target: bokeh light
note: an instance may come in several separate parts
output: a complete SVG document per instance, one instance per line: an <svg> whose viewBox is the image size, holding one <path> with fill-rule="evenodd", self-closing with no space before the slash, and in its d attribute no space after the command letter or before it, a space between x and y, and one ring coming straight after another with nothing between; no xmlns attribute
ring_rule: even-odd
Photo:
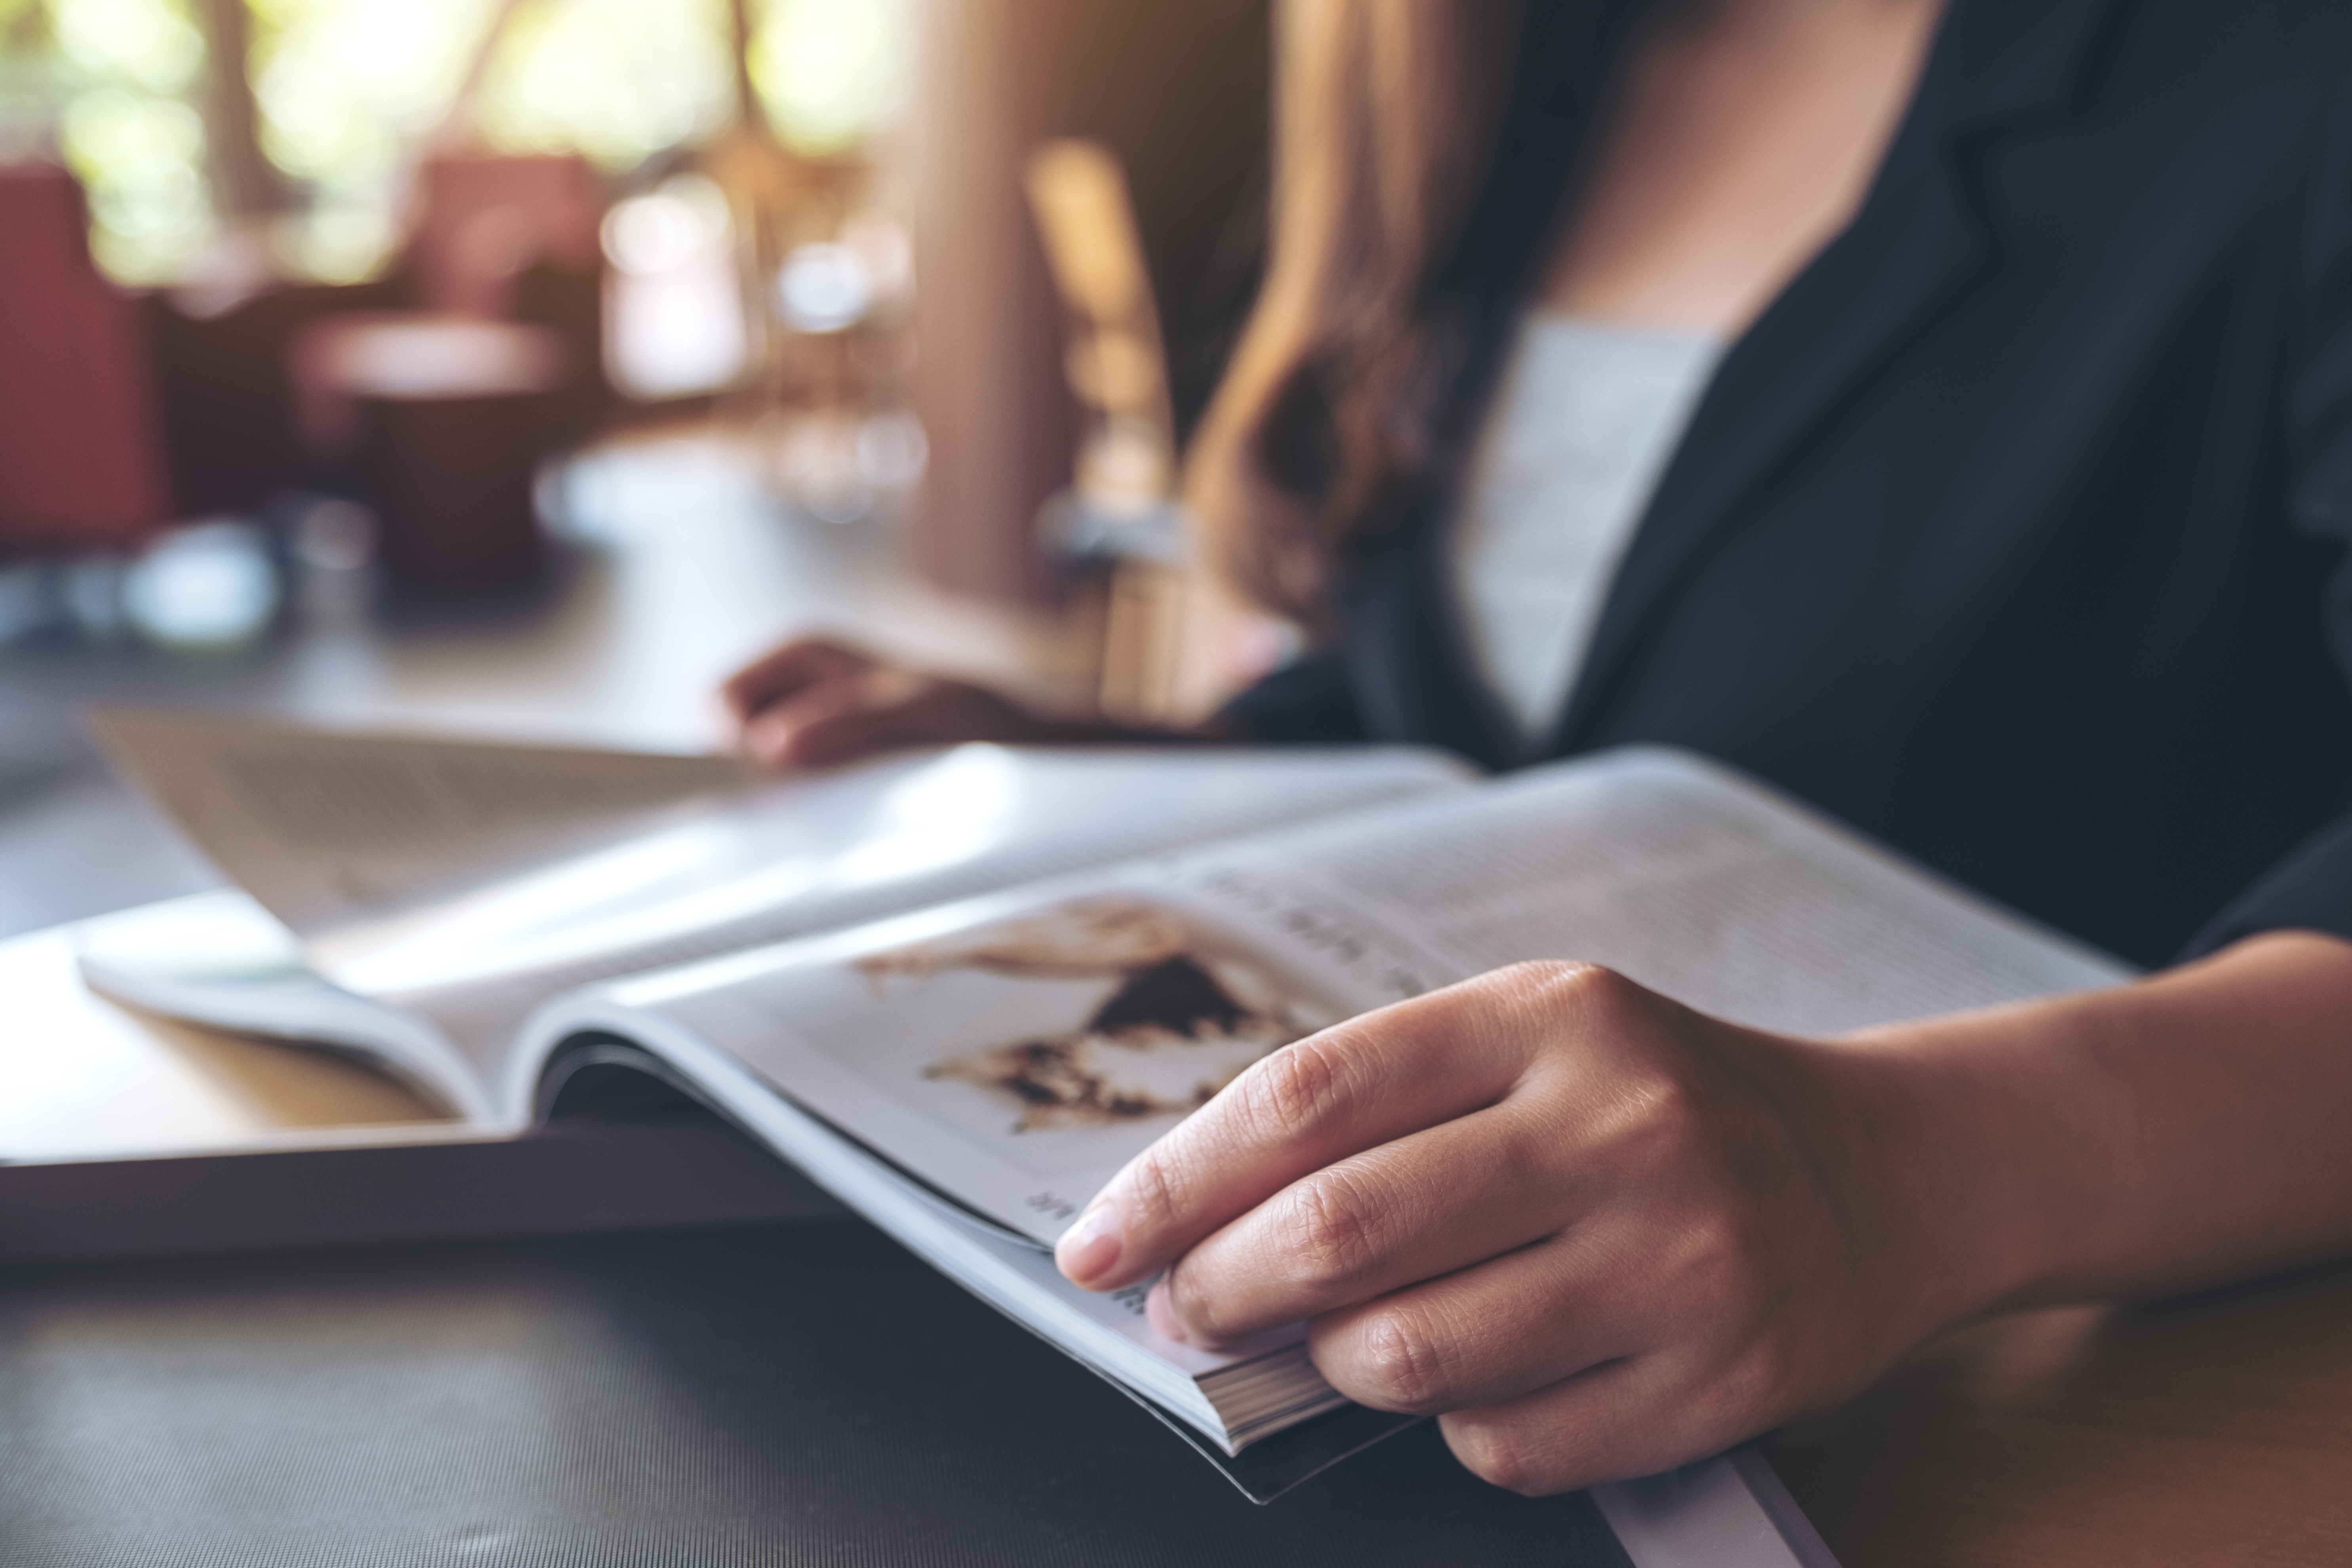
<svg viewBox="0 0 2352 1568"><path fill-rule="evenodd" d="M259 530L229 521L188 526L163 536L130 567L121 584L122 610L130 624L150 640L166 647L193 648L233 647L252 640L265 631L279 603L278 576Z"/></svg>
<svg viewBox="0 0 2352 1568"><path fill-rule="evenodd" d="M732 111L730 31L723 0L538 0L519 12L484 83L478 128L495 147L516 152L579 151L612 172L627 171L664 149L699 140L726 123Z"/></svg>
<svg viewBox="0 0 2352 1568"><path fill-rule="evenodd" d="M701 174L674 174L653 191L618 202L607 215L603 230L604 248L615 271L609 286L605 347L608 374L618 387L640 398L660 398L716 390L734 383L746 365L751 349L734 259L735 236L728 198L716 184Z"/></svg>
<svg viewBox="0 0 2352 1568"><path fill-rule="evenodd" d="M326 279L360 278L381 265L396 239L404 178L437 127L504 151L577 151L622 177L721 132L735 113L729 0L520 0L484 72L468 122L449 124L461 81L502 7L501 0L251 0L249 59L262 153L286 175L294 207L278 239L298 269ZM177 279L220 233L207 172L205 36L191 0L0 0L0 142L38 153L48 136L90 192L93 252L115 277L141 284ZM751 75L766 116L790 148L812 157L852 154L902 114L911 88L919 0L751 0Z"/></svg>
<svg viewBox="0 0 2352 1568"><path fill-rule="evenodd" d="M764 107L784 142L804 154L824 155L846 153L887 126L903 110L912 86L916 16L913 0L765 0L749 63Z"/></svg>
<svg viewBox="0 0 2352 1568"><path fill-rule="evenodd" d="M91 248L100 264L120 279L143 281L170 277L211 241L215 221L205 171L205 132L194 104L205 87L206 51L203 35L184 0L55 0L46 20L61 104L56 146L88 190L92 220Z"/></svg>
<svg viewBox="0 0 2352 1568"><path fill-rule="evenodd" d="M489 0L254 0L255 33L252 64L263 151L307 195L307 220L295 230L296 261L318 277L335 279L361 277L379 264L395 239L395 178L417 141L446 115L467 64L491 18Z"/></svg>

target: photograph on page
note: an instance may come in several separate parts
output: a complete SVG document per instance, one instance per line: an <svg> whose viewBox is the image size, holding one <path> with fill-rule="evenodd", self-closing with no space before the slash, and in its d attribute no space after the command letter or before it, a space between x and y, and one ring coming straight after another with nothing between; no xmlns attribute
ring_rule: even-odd
<svg viewBox="0 0 2352 1568"><path fill-rule="evenodd" d="M1043 901L991 903L959 919L890 921L848 937L786 949L755 972L661 1004L844 1130L970 1206L1036 1240L1050 1241L1120 1165L1268 1054L1378 1001L1314 942L1257 915L1171 879L1142 879Z"/></svg>

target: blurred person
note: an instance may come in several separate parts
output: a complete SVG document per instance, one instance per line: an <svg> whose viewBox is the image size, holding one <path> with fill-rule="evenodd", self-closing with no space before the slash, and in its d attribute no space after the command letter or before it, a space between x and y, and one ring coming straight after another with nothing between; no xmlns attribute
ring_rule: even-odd
<svg viewBox="0 0 2352 1568"><path fill-rule="evenodd" d="M1189 495L1226 575L1313 631L1311 650L1186 736L1061 719L827 643L789 645L729 685L749 752L782 767L935 742L1228 739L1435 742L1499 769L1633 741L1688 746L1765 777L1970 887L2156 971L2116 989L1808 1041L1729 1026L1561 954L1363 1016L1272 1056L1129 1165L1064 1237L1064 1271L1094 1289L1151 1279L1154 1322L1201 1343L1305 1318L1318 1366L1365 1405L1439 1414L1454 1450L1481 1476L1533 1493L1658 1470L1848 1398L1925 1340L2003 1309L2172 1292L2352 1250L2352 7L2314 0L1296 0L1284 8L1271 270L1190 465Z"/></svg>

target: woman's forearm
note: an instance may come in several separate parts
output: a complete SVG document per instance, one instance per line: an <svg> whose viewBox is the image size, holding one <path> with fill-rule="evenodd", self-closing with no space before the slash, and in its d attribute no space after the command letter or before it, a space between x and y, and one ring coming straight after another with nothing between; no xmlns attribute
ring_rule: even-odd
<svg viewBox="0 0 2352 1568"><path fill-rule="evenodd" d="M2212 957L2115 990L1880 1028L1855 1040L1886 1052L1880 1109L1899 1134L1876 1147L1891 1224L1909 1229L1925 1215L1951 1220L1916 1264L1927 1288L1979 1311L2028 1304L2162 1294L2352 1250L2352 942L2312 932L2278 932L2247 940Z"/></svg>

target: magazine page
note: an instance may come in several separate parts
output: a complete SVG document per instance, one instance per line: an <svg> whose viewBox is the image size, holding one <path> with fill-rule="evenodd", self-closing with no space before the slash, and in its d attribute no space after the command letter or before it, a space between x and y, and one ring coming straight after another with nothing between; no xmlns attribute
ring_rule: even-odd
<svg viewBox="0 0 2352 1568"><path fill-rule="evenodd" d="M221 869L298 935L314 940L416 910L633 832L688 805L742 788L751 777L740 759L483 742L422 736L352 733L241 719L125 710L94 710L83 721L112 762L152 798Z"/></svg>
<svg viewBox="0 0 2352 1568"><path fill-rule="evenodd" d="M1060 1276L1046 1250L978 1224L825 1122L771 1089L735 1053L709 1040L674 1013L634 1006L615 989L562 997L534 1019L530 1037L536 1062L629 1060L654 1064L685 1080L829 1192L911 1247L929 1263L1066 1351L1208 1434L1229 1455L1258 1438L1346 1403L1312 1370L1297 1325L1269 1330L1213 1352L1165 1340L1149 1326L1140 1288L1103 1294L1084 1291Z"/></svg>
<svg viewBox="0 0 2352 1568"><path fill-rule="evenodd" d="M93 993L122 1005L216 1030L289 1040L353 1055L412 1086L449 1111L477 1125L504 1121L481 1071L428 1019L333 986L307 967L299 942L282 923L239 889L223 889L101 916L73 926L70 938L81 980Z"/></svg>
<svg viewBox="0 0 2352 1568"><path fill-rule="evenodd" d="M575 985L816 931L1065 872L1468 784L1468 769L1433 752L1400 748L1052 750L968 745L786 778L751 778L731 759L648 756L407 737L356 736L224 721L113 715L96 721L108 744L234 877L299 935L303 963L341 989L384 1005L383 1017L421 1020L451 1040L488 1082L530 1008ZM111 984L150 1005L202 1004L202 979L165 955L113 955L100 961ZM173 986L136 984L142 961ZM215 1020L255 1026L245 1013ZM223 1003L257 995L248 984Z"/></svg>
<svg viewBox="0 0 2352 1568"><path fill-rule="evenodd" d="M578 985L814 933L1076 870L1465 784L1460 765L1427 752L1374 749L1284 752L1031 750L975 745L862 765L828 775L774 782L687 821L402 921L352 935L315 954L336 982L431 1018L473 1056L489 1061L539 1003Z"/></svg>
<svg viewBox="0 0 2352 1568"><path fill-rule="evenodd" d="M1173 857L619 982L602 993L616 1007L663 1016L719 1046L773 1086L916 1176L1004 1227L1049 1246L1091 1194L1127 1161L1267 1052L1346 1017L1448 982L1465 972L1391 921L1365 920L1346 901L1188 857Z"/></svg>
<svg viewBox="0 0 2352 1568"><path fill-rule="evenodd" d="M608 994L618 1004L677 1020L880 1154L1002 1226L1047 1244L1123 1163L1270 1050L1349 1016L1523 958L1574 958L1603 963L1701 1009L1761 1026L1822 1035L1907 1016L2121 981L2129 969L1948 886L1731 772L1677 753L1644 749L1561 764L1468 792L1415 799L1083 879L982 900L624 982Z"/></svg>
<svg viewBox="0 0 2352 1568"><path fill-rule="evenodd" d="M1479 790L1474 803L1412 802L1209 855L1233 876L1320 895L1358 916L1411 931L1455 971L1471 973L1525 960L1571 959L1605 964L1694 1007L1745 1024L1798 1034L1833 1035L1873 1024L2118 983L2136 973L2129 965L1974 895L1738 772L1688 753L1643 746L1529 770Z"/></svg>

